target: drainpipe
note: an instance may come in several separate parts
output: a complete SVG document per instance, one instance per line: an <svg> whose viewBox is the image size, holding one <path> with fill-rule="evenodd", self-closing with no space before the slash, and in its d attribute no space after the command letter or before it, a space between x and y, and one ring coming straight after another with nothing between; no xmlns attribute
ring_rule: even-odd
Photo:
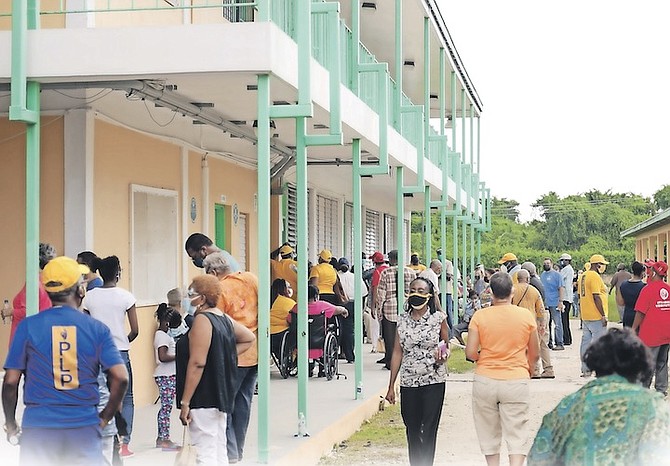
<svg viewBox="0 0 670 466"><path fill-rule="evenodd" d="M207 157L207 153L202 156L201 163L202 203L201 212L202 210L202 231L211 236L210 227L210 207L209 184L209 169Z"/></svg>

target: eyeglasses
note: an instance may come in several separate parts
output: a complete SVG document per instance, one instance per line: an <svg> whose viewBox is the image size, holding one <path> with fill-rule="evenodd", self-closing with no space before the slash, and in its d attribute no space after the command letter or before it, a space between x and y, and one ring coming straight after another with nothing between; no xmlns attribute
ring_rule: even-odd
<svg viewBox="0 0 670 466"><path fill-rule="evenodd" d="M188 298L192 298L191 299L201 296L201 294L197 292L190 290L187 293Z"/></svg>

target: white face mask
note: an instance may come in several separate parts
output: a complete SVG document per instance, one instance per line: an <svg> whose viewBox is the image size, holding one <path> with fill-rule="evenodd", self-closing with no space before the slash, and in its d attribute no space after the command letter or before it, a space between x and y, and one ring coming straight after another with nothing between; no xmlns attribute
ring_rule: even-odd
<svg viewBox="0 0 670 466"><path fill-rule="evenodd" d="M500 272L506 273L507 271L507 267L503 264L504 265L500 265Z"/></svg>
<svg viewBox="0 0 670 466"><path fill-rule="evenodd" d="M181 307L182 306L183 311L192 316L195 313L196 307L192 305L191 300L187 297L186 297L182 299Z"/></svg>
<svg viewBox="0 0 670 466"><path fill-rule="evenodd" d="M289 288L288 291L288 297L291 298L294 294L294 292L292 288Z"/></svg>

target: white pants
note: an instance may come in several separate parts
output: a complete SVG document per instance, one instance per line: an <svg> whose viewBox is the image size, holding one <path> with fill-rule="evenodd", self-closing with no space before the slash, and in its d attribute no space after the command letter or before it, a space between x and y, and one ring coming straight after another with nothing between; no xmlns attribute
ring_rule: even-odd
<svg viewBox="0 0 670 466"><path fill-rule="evenodd" d="M197 464L204 466L219 466L228 464L226 430L227 420L227 414L222 412L215 408L199 408L190 410L191 418L189 425L189 430L194 447L195 446L197 454Z"/></svg>
<svg viewBox="0 0 670 466"><path fill-rule="evenodd" d="M114 440L114 436L103 436L101 439L102 447L102 451L104 460L103 464L106 466L113 466L113 456Z"/></svg>
<svg viewBox="0 0 670 466"><path fill-rule="evenodd" d="M368 339L372 344L372 348L373 352L376 352L378 337L379 339L379 320L372 318L370 311L367 307L364 314L364 321L366 329Z"/></svg>

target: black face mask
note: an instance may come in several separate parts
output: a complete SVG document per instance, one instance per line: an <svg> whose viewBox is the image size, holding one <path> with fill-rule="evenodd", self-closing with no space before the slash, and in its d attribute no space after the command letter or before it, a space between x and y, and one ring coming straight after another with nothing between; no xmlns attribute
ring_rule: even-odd
<svg viewBox="0 0 670 466"><path fill-rule="evenodd" d="M204 264L203 263L204 259L199 257L198 258L192 259L192 261L193 265L199 268L204 268Z"/></svg>
<svg viewBox="0 0 670 466"><path fill-rule="evenodd" d="M546 271L547 271L551 270L551 266L549 265L543 265L543 269Z"/></svg>
<svg viewBox="0 0 670 466"><path fill-rule="evenodd" d="M486 283L489 283L489 278L490 277L486 276L485 275L484 280Z"/></svg>
<svg viewBox="0 0 670 466"><path fill-rule="evenodd" d="M169 324L168 324L170 328L177 328L181 325L182 321L182 317L179 313L175 311L170 314L169 320Z"/></svg>
<svg viewBox="0 0 670 466"><path fill-rule="evenodd" d="M411 307L415 309L419 309L425 306L428 302L431 296L426 294L427 295L417 293L413 293L408 296L408 302Z"/></svg>

